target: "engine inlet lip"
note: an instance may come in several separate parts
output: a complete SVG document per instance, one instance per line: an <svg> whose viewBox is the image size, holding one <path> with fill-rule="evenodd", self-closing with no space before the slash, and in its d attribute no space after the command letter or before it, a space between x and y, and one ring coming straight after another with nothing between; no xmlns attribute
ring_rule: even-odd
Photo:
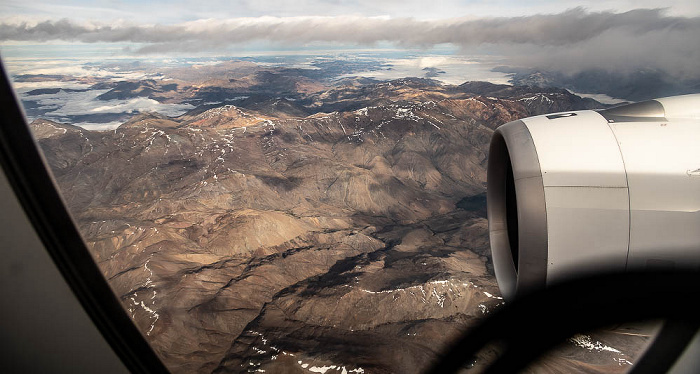
<svg viewBox="0 0 700 374"><path fill-rule="evenodd" d="M508 300L545 286L547 271L547 221L543 180L538 157L532 137L525 123L519 120L502 125L495 131L491 141L487 174L487 212L489 223L489 232L494 268L502 295Z"/></svg>

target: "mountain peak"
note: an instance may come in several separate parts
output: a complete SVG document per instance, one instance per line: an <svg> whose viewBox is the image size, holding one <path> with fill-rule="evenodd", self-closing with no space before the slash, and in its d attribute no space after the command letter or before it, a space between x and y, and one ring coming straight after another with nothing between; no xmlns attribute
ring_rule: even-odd
<svg viewBox="0 0 700 374"><path fill-rule="evenodd" d="M271 120L272 118L253 111L242 109L233 105L224 105L224 106L213 108L192 117L182 116L187 125L195 127L203 127L224 129L245 127L255 125L259 123Z"/></svg>
<svg viewBox="0 0 700 374"><path fill-rule="evenodd" d="M181 125L179 122L175 121L168 117L158 113L154 112L146 112L135 116L126 122L119 126L120 129L131 128L137 128L149 126L159 128L172 128L177 127Z"/></svg>
<svg viewBox="0 0 700 374"><path fill-rule="evenodd" d="M42 139L60 136L65 134L69 132L77 132L88 131L81 128L73 125L60 123L44 119L39 118L31 122L29 126L34 135L38 139Z"/></svg>

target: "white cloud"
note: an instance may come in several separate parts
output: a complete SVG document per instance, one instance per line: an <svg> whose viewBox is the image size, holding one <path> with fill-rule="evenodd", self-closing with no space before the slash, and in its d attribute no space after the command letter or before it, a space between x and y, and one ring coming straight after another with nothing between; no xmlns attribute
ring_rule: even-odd
<svg viewBox="0 0 700 374"><path fill-rule="evenodd" d="M57 39L85 43L134 43L134 54L191 53L223 49L260 42L277 43L288 47L321 44L368 46L387 43L404 48L430 48L444 44L456 45L466 53L485 48L498 52L509 59L511 64L552 69L572 73L585 69L634 70L641 68L661 69L679 77L700 78L700 17L693 18L668 16L663 10L635 10L623 13L605 12L592 12L577 8L558 14L488 18L456 18L433 20L405 18L350 16L324 17L255 17L199 20L170 25L107 25L87 24L65 20L28 23L0 23L0 41L45 41Z"/></svg>
<svg viewBox="0 0 700 374"><path fill-rule="evenodd" d="M24 99L36 101L39 106L49 111L42 117L57 120L74 116L110 114L126 114L142 112L157 112L167 116L178 116L196 107L190 104L165 104L149 98L140 97L123 100L101 100L96 97L110 90L91 90L82 92L71 92L61 91L55 94L47 94L28 96L24 95ZM98 124L87 122L90 126L94 127ZM85 123L73 123L74 125L83 126Z"/></svg>
<svg viewBox="0 0 700 374"><path fill-rule="evenodd" d="M44 80L46 81L28 82L13 82L12 86L20 94L28 92L32 90L38 89L53 88L72 89L77 90L85 90L92 86L91 85L77 82L65 82L53 80Z"/></svg>
<svg viewBox="0 0 700 374"><path fill-rule="evenodd" d="M74 125L93 131L104 131L113 130L120 126L124 122L120 121L112 121L114 122L99 123L87 122L83 122L74 124Z"/></svg>
<svg viewBox="0 0 700 374"><path fill-rule="evenodd" d="M406 77L426 77L440 81L444 83L457 85L469 81L486 81L499 84L507 84L510 76L503 73L491 71L496 62L489 60L478 60L456 56L429 55L411 58L387 59L383 61L387 69L358 72L344 75L341 77L360 76L381 79L398 79ZM440 72L433 76L428 76L425 68L433 68Z"/></svg>
<svg viewBox="0 0 700 374"><path fill-rule="evenodd" d="M100 102L92 102L90 108L85 113L95 114L96 113L129 113L154 111L169 116L179 116L187 111L196 108L190 104L164 104L149 98L139 97L126 100L111 100ZM61 110L66 113L66 106Z"/></svg>
<svg viewBox="0 0 700 374"><path fill-rule="evenodd" d="M654 0L545 0L529 1L507 0L381 0L245 0L173 1L157 0L123 3L110 0L70 0L57 2L52 0L25 1L21 0L4 0L0 6L0 13L6 18L18 15L27 17L56 19L69 18L85 21L105 20L125 20L131 22L169 24L199 19L272 16L279 17L312 16L390 16L394 18L411 17L424 20L449 18L457 16L482 17L512 17L548 13L559 13L571 8L584 7L593 11L608 11L622 12L640 8L653 8L661 6L667 8L670 16L700 16L700 4L695 0L669 0L662 3Z"/></svg>

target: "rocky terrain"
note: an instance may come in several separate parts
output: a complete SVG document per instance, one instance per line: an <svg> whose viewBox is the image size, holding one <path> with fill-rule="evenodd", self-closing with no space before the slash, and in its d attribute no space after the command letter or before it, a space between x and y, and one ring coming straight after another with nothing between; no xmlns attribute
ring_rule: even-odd
<svg viewBox="0 0 700 374"><path fill-rule="evenodd" d="M45 120L35 120L31 126L86 242L125 308L172 372L365 373L416 373L426 368L452 339L502 303L490 263L484 193L488 143L494 129L502 123L534 114L596 107L600 104L557 89L548 90L473 82L448 87L427 79L406 79L384 82L348 81L320 90L305 79L285 85L296 98L254 96L243 105L201 106L175 119L152 113L139 114L112 131L98 132ZM618 330L572 338L560 353L539 366L543 372L624 372L647 337ZM179 95L178 88L145 82L118 85L104 95Z"/></svg>

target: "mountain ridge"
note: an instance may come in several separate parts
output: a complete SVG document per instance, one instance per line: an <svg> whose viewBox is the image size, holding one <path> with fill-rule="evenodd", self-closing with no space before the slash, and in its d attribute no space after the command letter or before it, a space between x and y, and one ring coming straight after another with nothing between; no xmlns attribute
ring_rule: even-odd
<svg viewBox="0 0 700 374"><path fill-rule="evenodd" d="M585 109L597 104L562 91L532 92L532 88L512 89L500 86L472 84L457 88L420 80L401 80L326 90L301 103L311 114L301 117L227 105L173 117L149 113L139 115L113 130L100 132L61 126L40 119L30 125L95 259L132 318L172 372L246 372L258 370L304 372L311 367L370 373L417 372L429 365L452 339L502 303L490 261L484 205L488 143L495 128L504 122L557 109ZM495 96L475 96L477 89Z"/></svg>

